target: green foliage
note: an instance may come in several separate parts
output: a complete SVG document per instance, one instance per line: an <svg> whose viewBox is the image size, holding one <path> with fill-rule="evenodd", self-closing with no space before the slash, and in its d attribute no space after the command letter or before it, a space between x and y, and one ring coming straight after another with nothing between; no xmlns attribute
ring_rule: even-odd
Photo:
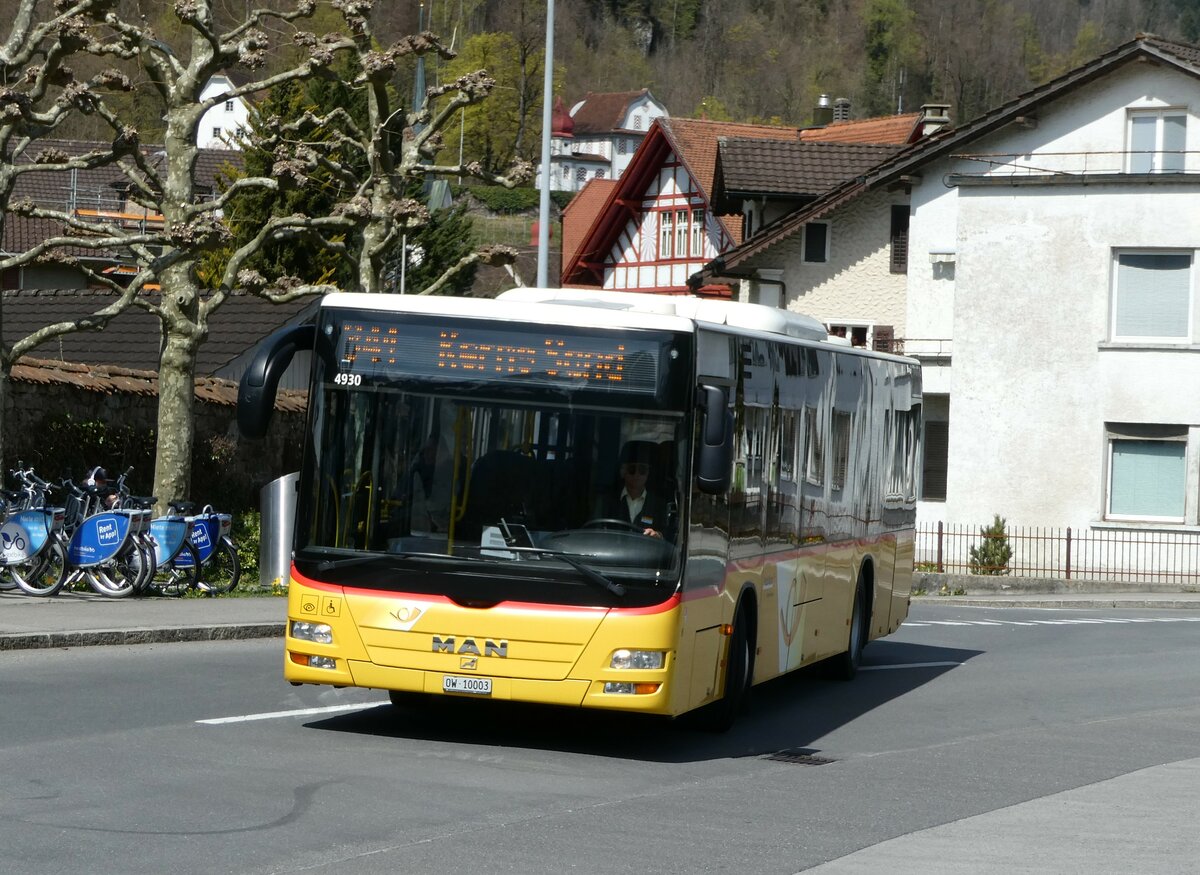
<svg viewBox="0 0 1200 875"><path fill-rule="evenodd" d="M251 132L259 136L271 135L280 120L293 120L307 111L320 116L339 106L345 109L359 126L367 125L366 95L348 84L358 72L349 59L341 59L335 66L336 77L287 82L273 87L256 106L250 121ZM269 218L294 214L314 216L329 215L335 204L349 195L342 181L324 171L318 171L303 185L276 192L260 190L248 191L236 198L226 213L235 248L249 242ZM307 282L333 282L346 289L356 281L353 263L314 243L314 237L298 236L265 245L246 265L269 277L294 275ZM239 176L273 176L274 153L246 142L243 149L243 171L226 175L228 181ZM365 175L365 159L356 151L336 151L330 157L349 166L356 178ZM319 127L307 133L308 140L329 142L337 132ZM212 276L219 275L219 262L207 271Z"/></svg>
<svg viewBox="0 0 1200 875"><path fill-rule="evenodd" d="M1006 520L996 514L992 524L981 529L982 543L977 547L969 548L969 573L980 575L1004 575L1009 573L1008 565L1012 555L1012 550L1009 544L1006 529Z"/></svg>
<svg viewBox="0 0 1200 875"><path fill-rule="evenodd" d="M476 186L469 189L470 194L493 213L516 213L539 209L540 201L540 192L533 188L516 188L510 189L499 186Z"/></svg>
<svg viewBox="0 0 1200 875"><path fill-rule="evenodd" d="M261 513L255 510L245 510L233 516L232 537L237 549L240 571L238 588L242 589L260 586L259 560L261 539Z"/></svg>
<svg viewBox="0 0 1200 875"><path fill-rule="evenodd" d="M465 200L448 209L431 211L428 223L397 244L385 262L384 273L389 291L399 292L401 284L401 266L400 262L402 247L407 246L410 254L408 264L403 273L403 289L409 293L418 293L430 285L447 270L473 250L472 218L467 214ZM441 293L447 295L464 294L473 284L478 265L472 264L457 272Z"/></svg>
<svg viewBox="0 0 1200 875"><path fill-rule="evenodd" d="M81 417L68 412L50 415L35 428L12 436L12 451L8 458L33 467L43 479L54 480L64 476L79 480L94 466L101 465L108 469L112 479L131 466L137 471L153 471L155 439L154 430Z"/></svg>
<svg viewBox="0 0 1200 875"><path fill-rule="evenodd" d="M464 161L479 161L488 172L501 173L517 158L535 159L540 147L544 52L524 46L510 33L481 33L468 38L457 57L443 68L442 77L445 82L483 68L497 83L487 99L466 109L460 118ZM447 146L440 159L441 163L457 164L458 160L457 126L451 124L445 131ZM556 75L561 75L560 65L556 65Z"/></svg>

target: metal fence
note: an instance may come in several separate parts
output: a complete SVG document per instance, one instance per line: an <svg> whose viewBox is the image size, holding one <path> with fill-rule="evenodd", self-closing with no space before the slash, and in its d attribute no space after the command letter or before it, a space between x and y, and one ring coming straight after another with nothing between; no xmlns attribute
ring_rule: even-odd
<svg viewBox="0 0 1200 875"><path fill-rule="evenodd" d="M1006 527L1002 533L990 534L985 526L939 524L917 528L916 560L919 570L949 573L1096 580L1147 584L1151 583L1200 584L1200 532L1186 532L1024 527Z"/></svg>

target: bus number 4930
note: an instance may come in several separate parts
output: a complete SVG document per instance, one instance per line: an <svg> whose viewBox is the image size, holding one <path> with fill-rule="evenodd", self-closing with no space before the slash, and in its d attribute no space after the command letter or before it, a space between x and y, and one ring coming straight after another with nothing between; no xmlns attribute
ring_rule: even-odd
<svg viewBox="0 0 1200 875"><path fill-rule="evenodd" d="M333 381L335 385L350 386L357 386L361 385L362 377L360 374L346 373L339 373L334 376Z"/></svg>

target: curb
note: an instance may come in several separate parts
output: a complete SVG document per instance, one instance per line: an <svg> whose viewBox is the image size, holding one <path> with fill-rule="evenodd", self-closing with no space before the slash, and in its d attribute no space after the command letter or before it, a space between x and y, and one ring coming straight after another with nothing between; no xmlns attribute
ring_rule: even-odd
<svg viewBox="0 0 1200 875"><path fill-rule="evenodd" d="M1021 599L1000 597L989 597L924 595L911 597L911 603L982 607L1074 609L1089 609L1104 608L1200 610L1200 600L1171 598L1168 594L1161 597L1112 599L1101 596L1093 597L1072 597L1058 598L1051 595L1047 596Z"/></svg>
<svg viewBox="0 0 1200 875"><path fill-rule="evenodd" d="M242 624L207 626L51 632L0 634L0 651L48 648L166 643L269 638L283 637L286 623L272 623Z"/></svg>

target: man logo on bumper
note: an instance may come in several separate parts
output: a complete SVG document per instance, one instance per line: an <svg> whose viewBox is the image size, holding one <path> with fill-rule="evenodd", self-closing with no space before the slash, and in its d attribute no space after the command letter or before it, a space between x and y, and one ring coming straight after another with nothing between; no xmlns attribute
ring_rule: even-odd
<svg viewBox="0 0 1200 875"><path fill-rule="evenodd" d="M483 656L507 658L508 642L503 640L498 642L489 639L485 639L482 651L474 639L470 638L464 639L459 645L454 636L448 636L444 639L439 636L432 636L432 651L436 653L456 653L461 655L478 657Z"/></svg>

